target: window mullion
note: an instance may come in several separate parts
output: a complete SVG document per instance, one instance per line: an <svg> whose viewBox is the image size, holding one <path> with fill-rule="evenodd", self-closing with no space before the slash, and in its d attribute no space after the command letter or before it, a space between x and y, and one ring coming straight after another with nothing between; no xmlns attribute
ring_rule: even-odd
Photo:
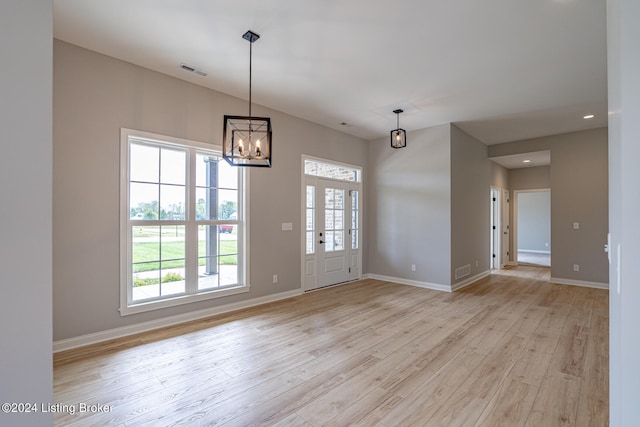
<svg viewBox="0 0 640 427"><path fill-rule="evenodd" d="M186 217L187 221L185 235L186 233L186 294L197 294L198 284L198 226L195 219L196 213L194 207L196 203L196 193L195 189L196 179L196 169L194 166L196 163L196 154L195 150L189 150L188 162L186 167L187 179L186 181L188 202L186 208Z"/></svg>

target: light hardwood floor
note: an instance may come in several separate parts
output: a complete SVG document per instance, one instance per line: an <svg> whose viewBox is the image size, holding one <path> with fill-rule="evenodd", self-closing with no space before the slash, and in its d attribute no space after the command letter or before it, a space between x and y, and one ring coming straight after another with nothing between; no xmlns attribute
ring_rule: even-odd
<svg viewBox="0 0 640 427"><path fill-rule="evenodd" d="M506 270L452 294L374 280L368 280L317 291L284 301L54 355L54 399L59 404L97 403L112 406L110 413L55 414L55 425L171 426L175 425L274 426L608 426L608 291L547 283L548 268L520 267Z"/></svg>

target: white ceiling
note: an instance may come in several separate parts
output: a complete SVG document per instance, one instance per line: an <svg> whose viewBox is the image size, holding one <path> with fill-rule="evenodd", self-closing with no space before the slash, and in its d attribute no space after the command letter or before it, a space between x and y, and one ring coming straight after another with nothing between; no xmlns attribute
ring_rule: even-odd
<svg viewBox="0 0 640 427"><path fill-rule="evenodd" d="M601 0L325 0L319 1L303 0L54 0L54 35L58 39L244 99L248 99L249 43L241 37L249 28L262 36L253 46L253 102L367 139L386 136L397 124L393 109L402 108L400 126L410 131L452 121L483 142L490 144L607 126L606 39L606 3ZM208 72L206 78L178 69L181 62ZM585 114L596 114L595 119L583 120Z"/></svg>

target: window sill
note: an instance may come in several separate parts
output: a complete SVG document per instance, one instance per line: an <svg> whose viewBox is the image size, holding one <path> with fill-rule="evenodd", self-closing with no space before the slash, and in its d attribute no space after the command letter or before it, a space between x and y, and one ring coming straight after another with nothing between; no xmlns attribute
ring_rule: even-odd
<svg viewBox="0 0 640 427"><path fill-rule="evenodd" d="M202 301L249 292L251 286L247 285L239 286L204 292L192 295L183 295L171 298L133 304L126 306L121 306L119 310L121 316L124 316L156 310Z"/></svg>

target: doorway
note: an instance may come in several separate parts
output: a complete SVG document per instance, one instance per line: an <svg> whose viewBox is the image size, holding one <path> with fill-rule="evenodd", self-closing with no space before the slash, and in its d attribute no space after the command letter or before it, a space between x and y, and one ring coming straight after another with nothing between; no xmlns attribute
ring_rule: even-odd
<svg viewBox="0 0 640 427"><path fill-rule="evenodd" d="M305 226L302 245L303 251L303 287L306 291L359 279L361 275L362 251L362 199L361 168L304 156L303 160L304 164L303 219Z"/></svg>
<svg viewBox="0 0 640 427"><path fill-rule="evenodd" d="M516 202L515 207L516 232L514 238L518 264L530 265L547 267L551 267L551 198L549 189L517 191L513 194Z"/></svg>

